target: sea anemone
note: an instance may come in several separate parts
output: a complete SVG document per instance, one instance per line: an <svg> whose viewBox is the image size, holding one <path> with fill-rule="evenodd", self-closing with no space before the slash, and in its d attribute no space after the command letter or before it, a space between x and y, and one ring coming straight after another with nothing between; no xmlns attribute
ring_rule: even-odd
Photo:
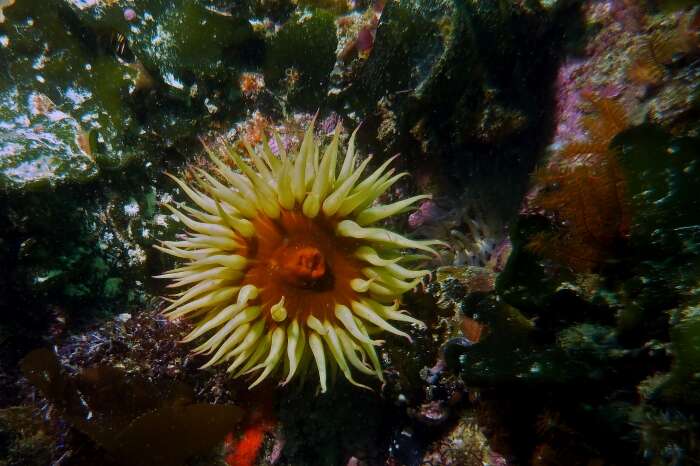
<svg viewBox="0 0 700 466"><path fill-rule="evenodd" d="M207 148L217 172L213 174L198 169L191 185L172 177L197 207L166 205L190 231L178 241L164 241L157 249L188 262L158 277L173 280L169 287L185 289L173 296L164 312L171 319L186 317L195 319L195 329L183 339L186 343L205 335L209 337L193 351L212 356L203 367L226 363L234 377L258 373L250 388L258 384L278 369L285 385L313 359L317 367L322 391L326 392L328 368L338 368L351 383L367 388L353 379L351 369L383 379L376 348L382 342L371 337L382 330L410 339L408 334L392 325L391 320L424 325L398 308L400 295L414 288L428 271L408 269L406 265L425 255L402 253L406 248L432 254L438 241L414 240L373 225L393 215L407 211L415 203L430 196L418 195L386 205L374 205L375 200L407 173L395 174L388 160L370 174L364 174L372 157L359 161L354 142L357 129L350 138L345 158L339 163L339 127L325 149L314 139L313 123L307 128L297 156L289 157L276 133L273 138L279 153L275 156L266 140L258 153L243 139L250 165L233 148L225 147L218 156ZM241 172L235 171L220 158L234 163Z"/></svg>

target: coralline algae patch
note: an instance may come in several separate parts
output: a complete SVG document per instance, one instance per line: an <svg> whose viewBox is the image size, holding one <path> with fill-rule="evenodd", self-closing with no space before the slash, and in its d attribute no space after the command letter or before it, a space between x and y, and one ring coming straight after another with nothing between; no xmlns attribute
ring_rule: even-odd
<svg viewBox="0 0 700 466"><path fill-rule="evenodd" d="M606 97L621 98L630 105L637 102L642 93L642 87L628 81L626 71L632 62L633 52L642 39L641 21L642 15L638 7L622 0L588 1L584 8L585 21L592 28L598 28L592 39L587 42L584 56L567 58L559 68L556 81L556 131L553 140L553 148L558 148L565 142L585 138L580 121L584 114L585 100L583 94L590 93Z"/></svg>
<svg viewBox="0 0 700 466"><path fill-rule="evenodd" d="M620 103L635 122L639 122L647 115L651 121L667 123L680 119L690 111L696 98L697 81L692 59L700 54L700 41L698 37L697 10L682 10L670 15L650 15L640 3L621 0L595 0L585 2L582 10L586 27L591 30L591 37L586 43L583 54L565 57L559 68L556 81L555 135L551 146L555 151L568 141L585 139L581 123L589 108L586 96L595 95L602 98L614 99ZM689 58L690 65L683 66L685 56ZM673 67L668 67L673 63L681 63Z"/></svg>

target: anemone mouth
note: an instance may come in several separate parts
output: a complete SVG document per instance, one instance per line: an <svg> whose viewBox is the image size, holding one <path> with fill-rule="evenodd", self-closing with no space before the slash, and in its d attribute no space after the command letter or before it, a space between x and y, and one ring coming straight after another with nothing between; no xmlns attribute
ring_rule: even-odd
<svg viewBox="0 0 700 466"><path fill-rule="evenodd" d="M356 240L340 237L335 234L336 220L320 216L310 219L301 212L282 210L279 218L274 220L262 215L252 220L258 234L250 243L248 257L251 265L242 279L242 285L252 285L261 290L258 297L264 316L270 316L270 309L283 298L289 318L296 318L305 321L311 314L320 320L335 320L334 311L336 304L350 306L359 294L351 288L351 280L362 276L362 262L353 256L360 243Z"/></svg>
<svg viewBox="0 0 700 466"><path fill-rule="evenodd" d="M328 367L338 368L349 382L368 389L353 379L352 370L383 379L382 368L375 348L383 342L370 337L383 330L410 339L409 335L389 322L422 323L398 308L401 295L415 287L428 271L410 269L411 260L421 256L402 253L406 248L436 254L432 247L440 241L412 240L372 224L407 210L416 202L429 196L419 195L387 205L375 204L376 199L404 175L387 168L391 159L360 180L370 159L360 162L353 150L356 131L351 136L342 166L338 169L339 130L325 150L313 137L313 125L308 128L298 153L292 159L283 149L275 156L266 142L260 153L245 145L251 163L246 162L235 151L227 149L221 155L230 157L240 171L234 171L213 152L208 152L217 169L214 176L200 169L194 176L193 186L171 177L196 206L166 207L190 230L180 241L165 241L155 248L185 261L184 265L158 276L173 281L168 287L178 289L163 312L171 319L186 317L196 319L194 330L182 340L186 342L204 339L192 352L211 356L203 368L225 362L234 377L258 374L250 387L281 371L285 385L313 362L318 370L321 390L325 392ZM277 148L283 147L275 134Z"/></svg>

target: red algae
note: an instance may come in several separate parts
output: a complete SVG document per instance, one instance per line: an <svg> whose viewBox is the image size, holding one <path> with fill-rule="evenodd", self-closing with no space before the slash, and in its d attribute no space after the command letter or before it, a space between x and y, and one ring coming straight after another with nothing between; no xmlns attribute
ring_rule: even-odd
<svg viewBox="0 0 700 466"><path fill-rule="evenodd" d="M270 433L275 428L276 422L272 413L271 401L272 392L265 390L262 394L262 402L255 403L250 401L254 408L250 413L249 419L242 430L241 436L237 438L233 432L228 433L224 443L226 455L225 460L226 464L230 466L253 466L260 455L265 441L266 434Z"/></svg>
<svg viewBox="0 0 700 466"><path fill-rule="evenodd" d="M226 444L231 446L233 451L226 456L226 464L230 466L253 466L259 454L264 441L264 437L267 430L265 425L255 424L245 430L240 440L234 445L233 434L229 433L226 438Z"/></svg>

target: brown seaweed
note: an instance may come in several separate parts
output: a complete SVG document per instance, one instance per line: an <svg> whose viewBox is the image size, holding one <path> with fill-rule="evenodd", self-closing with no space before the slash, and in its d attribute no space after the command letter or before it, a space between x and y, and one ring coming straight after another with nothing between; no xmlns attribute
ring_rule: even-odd
<svg viewBox="0 0 700 466"><path fill-rule="evenodd" d="M32 352L22 360L21 369L26 378L42 392L45 397L59 409L63 417L71 426L84 434L109 453L117 464L142 465L181 465L192 456L205 452L223 440L226 434L236 427L242 416L242 410L236 406L195 403L192 391L186 384L179 382L159 384L138 377L109 366L88 368L74 376L63 373L55 355L49 349L40 349Z"/></svg>

